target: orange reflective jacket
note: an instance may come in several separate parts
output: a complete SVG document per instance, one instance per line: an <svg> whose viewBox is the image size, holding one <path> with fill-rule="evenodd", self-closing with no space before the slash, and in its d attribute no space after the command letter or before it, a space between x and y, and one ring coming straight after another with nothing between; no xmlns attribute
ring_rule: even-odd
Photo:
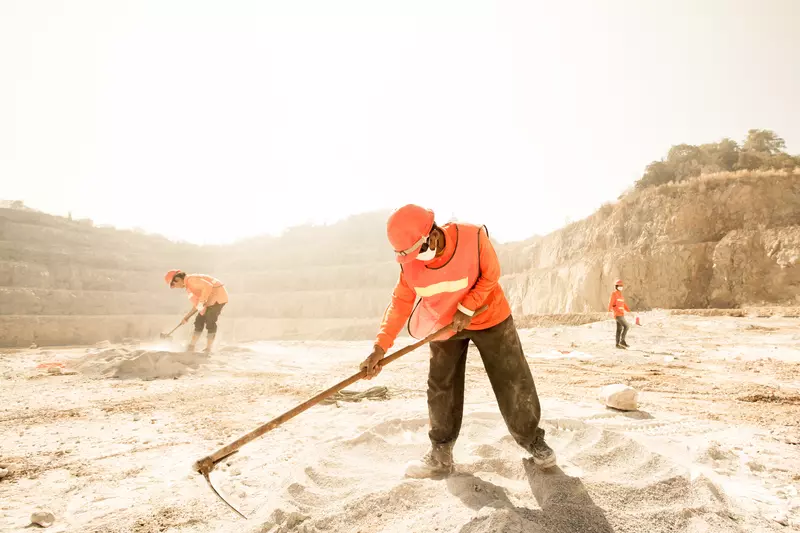
<svg viewBox="0 0 800 533"><path fill-rule="evenodd" d="M624 316L626 311L630 312L630 310L625 302L624 298L621 291L616 290L612 292L608 309L609 311L613 311L615 317Z"/></svg>
<svg viewBox="0 0 800 533"><path fill-rule="evenodd" d="M431 298L435 305L424 307L425 313L410 324L417 331L411 331L415 336L423 334L426 329L436 328L443 319L448 324L460 305L464 310L473 312L484 305L488 306L487 310L475 317L467 329L480 330L495 326L510 316L511 310L499 282L501 274L499 261L485 229L466 224L447 224L440 228L445 232L445 249L442 255L428 263L403 267L414 271L408 275L402 270L393 292L391 302L385 311L375 344L388 351L412 313L418 294L422 300L420 307L424 306L426 298ZM441 297L440 288L459 293L459 301ZM457 283L467 277L468 290L464 291ZM461 239L474 239L471 244L458 245ZM442 271L442 279L436 279L436 275L431 272ZM444 270L452 260L454 268ZM424 275L419 274L420 267L427 269ZM478 266L477 276L473 273Z"/></svg>
<svg viewBox="0 0 800 533"><path fill-rule="evenodd" d="M197 306L198 303L203 302L205 306L228 302L228 294L222 283L217 279L207 275L201 274L188 274L185 278L185 287L193 306Z"/></svg>

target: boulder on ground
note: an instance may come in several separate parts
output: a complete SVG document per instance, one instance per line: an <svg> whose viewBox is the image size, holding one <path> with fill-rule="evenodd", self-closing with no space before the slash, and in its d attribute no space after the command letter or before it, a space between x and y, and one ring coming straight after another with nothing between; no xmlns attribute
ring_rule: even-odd
<svg viewBox="0 0 800 533"><path fill-rule="evenodd" d="M34 512L31 516L31 523L38 525L45 528L49 527L54 523L55 519L53 513L45 510L41 510Z"/></svg>
<svg viewBox="0 0 800 533"><path fill-rule="evenodd" d="M614 384L602 387L599 394L598 399L607 406L616 409L628 411L638 410L638 391L632 387L622 384Z"/></svg>

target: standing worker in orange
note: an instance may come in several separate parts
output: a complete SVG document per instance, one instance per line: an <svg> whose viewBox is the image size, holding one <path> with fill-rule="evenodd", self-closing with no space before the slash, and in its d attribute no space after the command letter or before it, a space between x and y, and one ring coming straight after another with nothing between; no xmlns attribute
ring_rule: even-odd
<svg viewBox="0 0 800 533"><path fill-rule="evenodd" d="M555 455L544 439L544 430L539 427L541 409L533 378L511 315L511 310L499 282L501 274L499 262L485 227L456 223L436 225L433 212L416 205L406 205L393 212L387 221L387 234L402 270L385 313L372 352L361 365L369 380L380 372L379 362L390 348L407 320L409 334L420 339L453 322L454 331L429 344L431 353L428 380L428 403L431 447L422 460L411 463L406 470L406 476L418 478L449 474L454 470L452 451L462 423L467 352L470 340L477 346L507 428L517 443L528 451L537 465L546 468L556 465ZM487 309L473 318L476 310L483 307Z"/></svg>
<svg viewBox="0 0 800 533"><path fill-rule="evenodd" d="M210 352L217 332L217 320L223 308L228 301L228 294L223 284L218 280L210 276L202 274L188 274L178 269L169 271L164 278L170 288L186 289L193 307L182 320L181 325L186 324L193 314L198 313L194 323L194 332L186 351L193 352L204 328L207 330L207 344L205 350L206 354Z"/></svg>
<svg viewBox="0 0 800 533"><path fill-rule="evenodd" d="M629 347L626 341L626 335L630 327L625 317L625 312L631 312L626 303L622 293L624 286L622 280L617 280L615 284L615 289L611 295L608 310L613 313L616 321L616 348L621 349L626 349Z"/></svg>

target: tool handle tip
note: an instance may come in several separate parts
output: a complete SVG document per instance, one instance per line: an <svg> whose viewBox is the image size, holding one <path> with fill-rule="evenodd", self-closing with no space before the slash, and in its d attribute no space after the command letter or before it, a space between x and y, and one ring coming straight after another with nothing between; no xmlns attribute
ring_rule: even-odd
<svg viewBox="0 0 800 533"><path fill-rule="evenodd" d="M195 462L192 468L197 472L201 474L206 475L211 472L214 467L214 463L211 457L207 456Z"/></svg>

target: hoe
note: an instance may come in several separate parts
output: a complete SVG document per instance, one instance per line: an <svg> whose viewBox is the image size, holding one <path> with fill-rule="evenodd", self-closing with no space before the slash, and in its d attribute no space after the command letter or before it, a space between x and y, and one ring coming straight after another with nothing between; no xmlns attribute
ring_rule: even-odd
<svg viewBox="0 0 800 533"><path fill-rule="evenodd" d="M214 493L231 509L244 519L248 518L228 502L214 486L211 482L210 475L217 463L237 452L241 447L272 430L348 386L366 377L366 371L363 370L336 384L301 404L273 419L216 451L210 455L200 459L194 464L194 470L202 475ZM441 334L453 328L451 323L419 341L401 349L383 358L378 364L381 368L435 339ZM485 310L484 306L476 311L475 315Z"/></svg>

